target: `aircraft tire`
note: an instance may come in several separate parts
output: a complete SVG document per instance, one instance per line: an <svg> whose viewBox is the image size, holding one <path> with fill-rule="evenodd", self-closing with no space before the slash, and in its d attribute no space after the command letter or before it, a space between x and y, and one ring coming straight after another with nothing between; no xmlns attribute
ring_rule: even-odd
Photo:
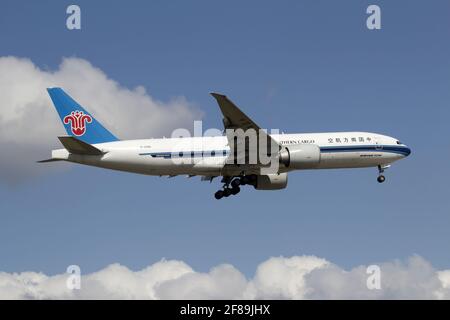
<svg viewBox="0 0 450 320"><path fill-rule="evenodd" d="M231 189L231 193L234 195L238 194L240 191L240 187L238 186L236 186Z"/></svg>
<svg viewBox="0 0 450 320"><path fill-rule="evenodd" d="M223 192L223 196L226 197L230 196L232 193L231 189L229 188L225 188Z"/></svg>
<svg viewBox="0 0 450 320"><path fill-rule="evenodd" d="M217 191L214 195L214 197L218 200L219 200L224 196L224 192L221 190Z"/></svg>

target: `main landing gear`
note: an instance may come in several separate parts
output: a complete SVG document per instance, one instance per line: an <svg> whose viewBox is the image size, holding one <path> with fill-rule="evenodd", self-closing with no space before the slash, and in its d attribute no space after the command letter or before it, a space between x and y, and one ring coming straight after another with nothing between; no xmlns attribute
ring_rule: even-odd
<svg viewBox="0 0 450 320"><path fill-rule="evenodd" d="M219 200L223 198L224 197L228 197L231 195L236 195L240 192L241 188L240 187L247 184L254 185L256 181L256 176L250 175L250 176L228 177L224 177L222 180L223 184L224 182L223 189L224 190L218 190L214 195L215 198Z"/></svg>
<svg viewBox="0 0 450 320"><path fill-rule="evenodd" d="M390 167L389 165L385 165L383 166L379 165L378 168L379 176L378 174L377 180L379 183L383 183L386 179L384 175L383 174L385 169L386 169Z"/></svg>
<svg viewBox="0 0 450 320"><path fill-rule="evenodd" d="M232 178L228 177L224 177L222 181L224 183L223 190L218 190L214 195L216 199L220 199L224 197L228 197L231 195L235 195L239 193L240 192L240 188L241 182L239 178L236 178L232 180Z"/></svg>

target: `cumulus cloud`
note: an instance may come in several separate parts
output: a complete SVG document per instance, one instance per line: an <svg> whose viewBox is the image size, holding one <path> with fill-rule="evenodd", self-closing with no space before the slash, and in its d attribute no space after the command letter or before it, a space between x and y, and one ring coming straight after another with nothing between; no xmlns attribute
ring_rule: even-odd
<svg viewBox="0 0 450 320"><path fill-rule="evenodd" d="M324 259L318 258L314 256L296 256L289 258L278 257L270 259L260 264L257 268L254 279L249 284L249 289L246 295L250 298L263 299L302 299L306 297L309 289L305 282L305 276L314 270L323 268L330 263Z"/></svg>
<svg viewBox="0 0 450 320"><path fill-rule="evenodd" d="M60 147L56 137L66 134L46 91L47 87L62 87L111 131L120 138L127 139L158 137L169 134L176 128L191 128L193 121L202 117L202 113L183 97L178 97L166 102L156 100L150 96L142 86L131 89L126 88L110 78L101 70L84 59L65 57L57 70L46 70L38 68L33 62L28 59L9 56L0 58L0 147L2 151L0 157L0 180L14 182L21 178L34 174L45 166L35 164L35 161L48 157L51 148Z"/></svg>
<svg viewBox="0 0 450 320"><path fill-rule="evenodd" d="M113 264L97 272L81 276L81 290L71 290L67 288L68 273L50 276L34 272L12 273L0 273L0 299L450 299L450 270L437 271L422 257L414 256L405 261L395 261L378 264L381 271L381 288L372 290L367 289L367 266L358 266L350 270L346 270L326 260L313 256L295 256L289 258L275 257L262 262L257 268L254 276L248 279L237 269L231 265L225 264L214 267L207 273L197 272L184 262L173 260L162 260L139 271L133 271L119 264Z"/></svg>

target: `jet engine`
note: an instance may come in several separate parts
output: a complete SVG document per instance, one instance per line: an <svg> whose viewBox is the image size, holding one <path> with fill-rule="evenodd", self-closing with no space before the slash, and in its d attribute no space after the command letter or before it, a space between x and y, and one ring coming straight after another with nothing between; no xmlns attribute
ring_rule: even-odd
<svg viewBox="0 0 450 320"><path fill-rule="evenodd" d="M291 169L310 169L314 168L319 164L321 155L320 153L320 149L317 145L313 144L300 144L296 145L287 145L280 151L279 158L280 163Z"/></svg>
<svg viewBox="0 0 450 320"><path fill-rule="evenodd" d="M276 174L260 175L256 176L256 181L254 185L255 189L262 190L275 190L282 189L286 188L287 184L287 173L279 173L281 174Z"/></svg>

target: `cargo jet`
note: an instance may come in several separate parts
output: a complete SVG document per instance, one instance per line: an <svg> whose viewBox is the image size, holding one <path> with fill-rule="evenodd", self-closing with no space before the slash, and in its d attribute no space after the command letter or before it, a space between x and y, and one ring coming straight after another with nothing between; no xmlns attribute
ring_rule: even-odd
<svg viewBox="0 0 450 320"><path fill-rule="evenodd" d="M199 176L206 181L211 181L216 177L221 177L222 188L214 194L216 200L238 194L244 185L252 186L258 190L275 190L287 188L288 172L296 170L374 167L378 169L377 181L381 183L385 181L384 171L394 162L408 156L411 152L410 148L395 138L375 133L365 132L340 132L284 134L270 134L263 130L224 95L212 93L218 104L223 115L223 123L226 134L222 136L149 139L137 140L120 140L103 126L87 111L60 88L48 88L48 92L61 119L68 135L58 137L64 148L52 151L52 158L38 162L67 161L87 165L110 169L157 176Z"/></svg>

